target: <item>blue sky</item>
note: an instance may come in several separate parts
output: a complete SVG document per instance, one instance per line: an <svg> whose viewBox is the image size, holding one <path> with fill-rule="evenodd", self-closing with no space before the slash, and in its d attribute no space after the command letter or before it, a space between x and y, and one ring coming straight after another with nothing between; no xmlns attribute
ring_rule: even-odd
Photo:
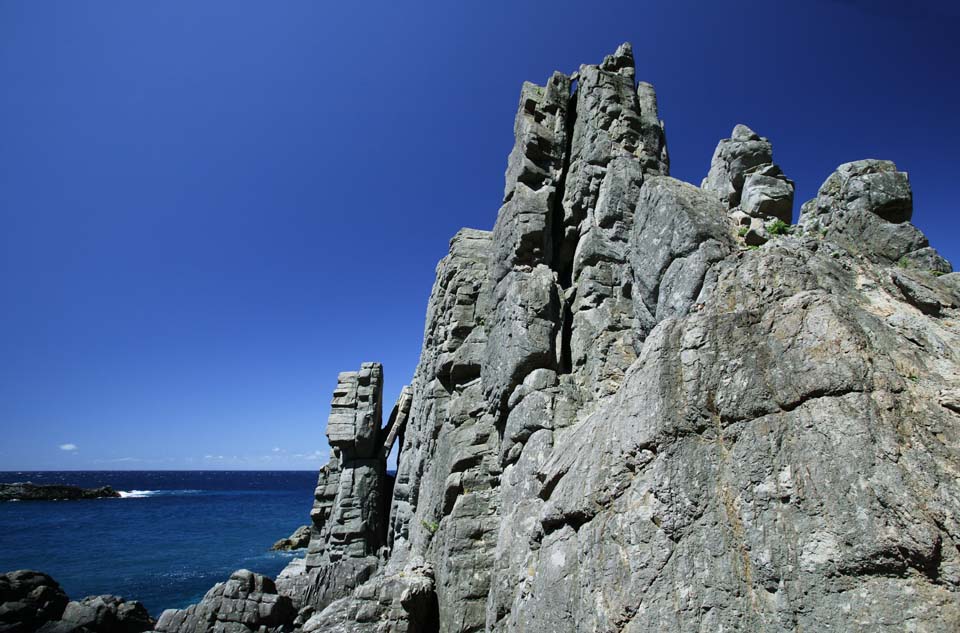
<svg viewBox="0 0 960 633"><path fill-rule="evenodd" d="M960 10L950 4L835 1L800 3L740 2L355 2L60 2L0 0L0 427L0 469L316 468L326 456L324 426L336 374L371 359L384 362L389 403L415 371L434 268L458 227L491 228L498 208L520 84L598 61L624 40L634 43L639 78L656 84L675 176L699 184L717 141L741 121L774 141L775 158L798 184L796 211L839 163L869 157L892 159L912 176L916 223L947 258L960 263L960 225L957 221L960 121L957 115Z"/></svg>

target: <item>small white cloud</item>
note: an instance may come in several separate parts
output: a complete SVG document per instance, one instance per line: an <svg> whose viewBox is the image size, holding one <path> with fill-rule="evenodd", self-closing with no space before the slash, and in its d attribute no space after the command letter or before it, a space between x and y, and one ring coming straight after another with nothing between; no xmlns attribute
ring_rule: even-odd
<svg viewBox="0 0 960 633"><path fill-rule="evenodd" d="M122 458L102 459L97 459L93 460L93 463L102 464L131 463L156 463L158 460L149 460L133 457L120 457Z"/></svg>
<svg viewBox="0 0 960 633"><path fill-rule="evenodd" d="M312 453L306 454L301 453L295 454L292 457L296 459L300 459L312 461L325 459L327 456L322 450L317 450Z"/></svg>
<svg viewBox="0 0 960 633"><path fill-rule="evenodd" d="M77 445L71 443L60 444L59 448L64 451L72 452L73 451L77 451L78 449Z"/></svg>
<svg viewBox="0 0 960 633"><path fill-rule="evenodd" d="M281 448L277 447L275 447L271 450L276 453L277 452L281 452Z"/></svg>

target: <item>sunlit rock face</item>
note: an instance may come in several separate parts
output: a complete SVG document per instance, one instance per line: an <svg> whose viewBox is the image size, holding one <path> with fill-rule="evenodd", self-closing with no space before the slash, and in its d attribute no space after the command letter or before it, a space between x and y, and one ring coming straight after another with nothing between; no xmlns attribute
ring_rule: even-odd
<svg viewBox="0 0 960 633"><path fill-rule="evenodd" d="M886 160L841 164L792 226L794 185L773 160L773 144L743 124L721 141L701 187L670 178L666 140L653 86L636 82L632 50L625 44L599 64L522 86L502 206L490 232L464 228L452 239L429 298L420 364L386 425L381 414L382 367L374 363L340 376L327 429L334 458L320 473L308 556L285 571L277 586L300 610L294 625L303 631L406 632L957 631L960 614L960 279L910 222L913 208L908 176ZM383 458L395 439L400 449L395 483L385 475Z"/></svg>

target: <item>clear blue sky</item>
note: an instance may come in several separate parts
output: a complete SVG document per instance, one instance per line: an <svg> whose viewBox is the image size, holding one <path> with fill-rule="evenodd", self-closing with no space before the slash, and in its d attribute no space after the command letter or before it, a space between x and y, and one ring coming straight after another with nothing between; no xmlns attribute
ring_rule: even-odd
<svg viewBox="0 0 960 633"><path fill-rule="evenodd" d="M0 0L0 438L0 469L317 468L326 450L324 427L336 374L371 359L384 362L389 402L414 372L435 265L458 227L491 228L498 208L520 84L598 61L624 40L634 43L639 78L656 84L666 125L674 176L699 184L717 141L741 121L773 140L776 159L798 184L797 209L841 162L868 157L892 159L912 176L916 222L946 257L960 264L960 225L958 221L960 10L948 2L904 10L899 2L487 2L180 2Z"/></svg>

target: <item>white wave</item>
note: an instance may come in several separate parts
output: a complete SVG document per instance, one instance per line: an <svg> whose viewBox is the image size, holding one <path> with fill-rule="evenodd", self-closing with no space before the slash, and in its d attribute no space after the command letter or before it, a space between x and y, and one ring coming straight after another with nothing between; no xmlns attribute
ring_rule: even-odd
<svg viewBox="0 0 960 633"><path fill-rule="evenodd" d="M193 489L185 489L183 490L142 490L118 491L121 498L143 498L157 496L173 496L198 494L204 491Z"/></svg>

